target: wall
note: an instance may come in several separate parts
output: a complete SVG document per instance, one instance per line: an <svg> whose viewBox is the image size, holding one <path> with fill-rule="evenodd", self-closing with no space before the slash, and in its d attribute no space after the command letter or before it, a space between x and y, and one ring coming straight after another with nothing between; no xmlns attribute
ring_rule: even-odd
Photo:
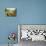
<svg viewBox="0 0 46 46"><path fill-rule="evenodd" d="M0 0L0 44L7 43L8 43L8 41L7 37L10 31L11 32L16 32L17 34L17 24L46 24L46 0ZM12 7L17 8L17 16L15 17L6 17L4 13L4 9L8 7ZM17 40L16 41L17 43Z"/></svg>

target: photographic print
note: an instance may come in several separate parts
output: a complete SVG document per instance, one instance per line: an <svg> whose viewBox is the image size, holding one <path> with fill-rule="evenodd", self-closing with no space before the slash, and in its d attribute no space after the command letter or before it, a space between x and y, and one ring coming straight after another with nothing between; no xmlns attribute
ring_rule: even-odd
<svg viewBox="0 0 46 46"><path fill-rule="evenodd" d="M16 8L5 8L5 15L8 16L16 16Z"/></svg>

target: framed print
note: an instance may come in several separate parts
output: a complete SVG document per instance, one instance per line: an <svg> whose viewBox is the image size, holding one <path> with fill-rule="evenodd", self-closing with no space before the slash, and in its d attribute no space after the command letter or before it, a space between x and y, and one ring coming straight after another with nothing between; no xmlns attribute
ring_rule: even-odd
<svg viewBox="0 0 46 46"><path fill-rule="evenodd" d="M16 8L5 8L5 15L8 16L16 16Z"/></svg>

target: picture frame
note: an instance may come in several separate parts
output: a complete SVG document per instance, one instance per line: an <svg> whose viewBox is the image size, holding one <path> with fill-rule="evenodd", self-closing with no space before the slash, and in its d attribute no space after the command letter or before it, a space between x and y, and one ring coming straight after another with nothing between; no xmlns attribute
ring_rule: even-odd
<svg viewBox="0 0 46 46"><path fill-rule="evenodd" d="M8 16L16 16L16 8L5 8L5 15Z"/></svg>

